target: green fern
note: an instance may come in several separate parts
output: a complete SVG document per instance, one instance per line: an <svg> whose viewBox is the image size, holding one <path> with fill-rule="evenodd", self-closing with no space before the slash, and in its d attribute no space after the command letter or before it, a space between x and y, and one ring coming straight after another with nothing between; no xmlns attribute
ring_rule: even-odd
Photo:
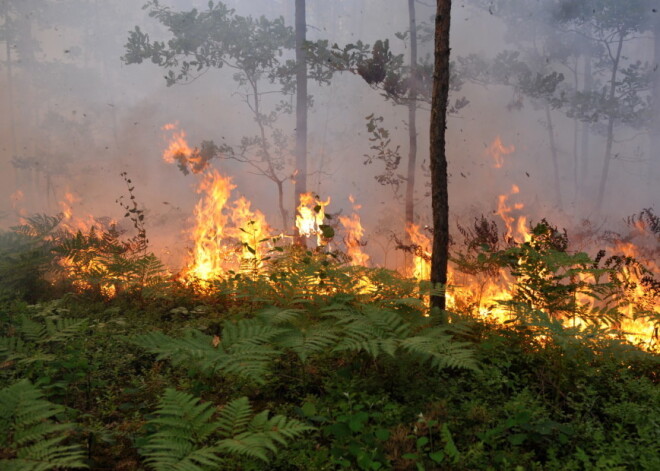
<svg viewBox="0 0 660 471"><path fill-rule="evenodd" d="M269 418L269 411L263 411L248 420L252 413L250 405L247 398L243 397L228 404L221 412L218 423L222 438L217 444L218 448L224 452L246 456L250 458L256 458L268 462L270 454L276 454L279 448L287 446L289 440L295 439L306 432L315 429L297 420L278 415Z"/></svg>
<svg viewBox="0 0 660 471"><path fill-rule="evenodd" d="M278 347L292 350L300 359L304 363L313 355L332 350L339 340L338 331L333 323L318 323L307 327L292 327L278 337L275 342Z"/></svg>
<svg viewBox="0 0 660 471"><path fill-rule="evenodd" d="M248 399L244 397L229 403L216 414L216 408L211 404L206 404L189 394L171 389L167 389L162 397L156 418L149 421L149 426L155 429L155 433L151 434L141 452L146 459L148 466L157 471L201 471L215 469L225 461L224 455L238 455L267 462L281 448L287 445L288 440L294 439L313 429L299 421L278 415L270 417L267 410L254 416Z"/></svg>
<svg viewBox="0 0 660 471"><path fill-rule="evenodd" d="M84 462L85 451L78 445L64 445L68 434L75 426L69 423L58 423L51 419L64 411L63 407L44 400L40 391L27 380L23 380L0 391L0 455L4 457L0 462L0 468L4 470L21 471L44 471L55 469L87 468Z"/></svg>
<svg viewBox="0 0 660 471"><path fill-rule="evenodd" d="M341 339L335 348L336 351L363 351L375 358L382 354L394 356L400 339L404 338L410 334L410 326L399 313L371 305L363 305L361 310L353 309L333 309L326 311L325 315L335 318L341 329Z"/></svg>
<svg viewBox="0 0 660 471"><path fill-rule="evenodd" d="M231 375L258 383L264 383L273 359L281 353L269 346L266 341L281 333L281 329L268 329L255 323L241 321L238 325L226 324L219 341L214 347L214 338L197 331L187 331L183 338L173 338L158 332L152 332L135 338L134 343L158 355L158 359L169 359L176 365L188 367L192 366L203 374ZM226 331L228 335L228 342L223 338ZM251 333L255 335L254 339L250 338Z"/></svg>
<svg viewBox="0 0 660 471"><path fill-rule="evenodd" d="M419 357L423 361L429 361L435 369L452 368L478 370L478 364L473 351L468 343L455 341L443 328L430 328L423 331L418 335L409 337L400 341L400 348L409 353Z"/></svg>
<svg viewBox="0 0 660 471"><path fill-rule="evenodd" d="M60 344L68 341L86 329L88 322L84 319L62 318L55 309L59 301L57 301L48 304L31 306L31 315L22 314L17 319L16 325L13 326L12 335L0 337L0 359L7 361L16 361L21 364L28 364L40 361L52 361L56 359L52 344Z"/></svg>
<svg viewBox="0 0 660 471"><path fill-rule="evenodd" d="M201 471L221 464L222 460L216 453L218 449L204 445L218 427L211 420L215 411L212 404L201 404L200 400L188 394L171 389L167 389L161 399L157 417L149 421L149 425L158 430L149 436L148 440L142 451L148 465L158 471Z"/></svg>

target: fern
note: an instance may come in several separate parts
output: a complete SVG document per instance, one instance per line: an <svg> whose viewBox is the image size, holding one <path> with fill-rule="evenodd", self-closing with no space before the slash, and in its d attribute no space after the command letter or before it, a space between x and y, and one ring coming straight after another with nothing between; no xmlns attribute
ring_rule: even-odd
<svg viewBox="0 0 660 471"><path fill-rule="evenodd" d="M264 411L254 416L248 423L248 418L252 413L248 400L244 397L236 400L227 405L221 412L218 423L222 439L216 444L220 450L228 453L246 456L250 458L256 458L268 462L270 454L275 454L280 447L287 446L289 440L297 438L306 432L315 429L297 420L278 415L269 418L269 411Z"/></svg>
<svg viewBox="0 0 660 471"><path fill-rule="evenodd" d="M263 383L269 371L269 367L272 361L279 353L265 343L267 339L272 338L280 333L282 329L273 329L269 330L253 322L241 321L239 327L226 323L223 333L227 332L229 337L227 343L223 337L214 347L214 338L197 331L187 331L183 338L176 339L158 332L154 332L139 336L134 339L134 343L158 355L158 359L170 359L175 365L192 366L204 374L210 374L231 375L258 383ZM261 337L255 340L250 338L251 333Z"/></svg>
<svg viewBox="0 0 660 471"><path fill-rule="evenodd" d="M300 359L304 363L308 360L311 355L317 354L326 351L332 350L337 343L339 339L336 328L333 323L319 323L306 327L292 327L282 334L276 340L276 345L283 348L292 350Z"/></svg>
<svg viewBox="0 0 660 471"><path fill-rule="evenodd" d="M253 416L252 409L246 396L228 403L217 415L214 405L201 403L199 399L189 394L167 389L162 397L156 418L150 420L149 425L157 431L149 436L145 445L141 451L149 467L158 471L201 471L215 469L224 461L223 454L237 455L268 462L271 456L290 441L313 429L299 421L278 415L270 417L267 410Z"/></svg>
<svg viewBox="0 0 660 471"><path fill-rule="evenodd" d="M425 330L419 335L414 336L401 340L400 347L409 353L419 357L424 361L429 361L434 368L438 369L447 368L454 368L478 370L478 363L469 344L464 342L457 342L441 328L431 328Z"/></svg>
<svg viewBox="0 0 660 471"><path fill-rule="evenodd" d="M5 458L0 461L0 466L3 470L40 471L59 469L86 468L84 461L84 450L78 445L70 445L64 444L70 431L74 428L73 424L56 422L51 419L64 411L63 407L44 400L40 391L27 380L23 380L0 391L0 454Z"/></svg>
<svg viewBox="0 0 660 471"><path fill-rule="evenodd" d="M334 317L341 328L341 339L335 349L337 351L364 351L375 358L382 354L394 356L398 343L398 339L404 338L410 333L410 325L403 320L401 315L394 311L387 310L371 305L364 305L360 311L351 309L339 310L334 309L326 313L327 316Z"/></svg>
<svg viewBox="0 0 660 471"><path fill-rule="evenodd" d="M212 404L200 404L200 400L188 394L171 389L167 389L161 399L157 417L149 421L149 425L153 426L157 431L149 436L148 440L142 451L148 465L158 471L201 471L221 464L222 460L217 454L214 447L204 446L210 436L218 427L210 420L215 412Z"/></svg>
<svg viewBox="0 0 660 471"><path fill-rule="evenodd" d="M17 361L22 364L28 364L40 361L52 361L57 358L51 344L60 344L68 341L86 329L88 320L82 319L63 318L51 311L59 302L45 304L45 306L39 305L32 306L32 310L36 312L30 317L24 314L19 316L11 336L0 337L0 358L6 361Z"/></svg>

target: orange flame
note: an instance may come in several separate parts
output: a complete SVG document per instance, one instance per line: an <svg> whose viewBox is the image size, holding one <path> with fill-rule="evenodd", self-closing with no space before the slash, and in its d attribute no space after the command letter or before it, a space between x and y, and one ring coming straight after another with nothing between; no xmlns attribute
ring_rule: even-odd
<svg viewBox="0 0 660 471"><path fill-rule="evenodd" d="M223 264L228 249L224 246L225 228L229 220L223 212L232 191L235 187L231 182L231 178L220 175L215 169L206 174L200 183L197 192L206 194L197 204L194 211L196 223L192 236L194 243L192 254L192 259L184 273L184 278L193 278L205 281L222 277L225 272Z"/></svg>
<svg viewBox="0 0 660 471"><path fill-rule="evenodd" d="M354 198L351 194L348 199L353 205L353 213L349 216L340 216L339 220L347 233L345 239L347 250L351 265L358 266L368 266L370 258L368 254L364 253L362 249L363 247L361 240L364 234L364 230L360 218L357 212L362 206L356 203Z"/></svg>
<svg viewBox="0 0 660 471"><path fill-rule="evenodd" d="M516 223L516 219L510 214L514 211L521 211L524 207L524 203L516 203L511 206L508 205L507 202L510 196L520 193L520 190L518 186L514 184L509 195L498 195L498 205L496 213L502 219L505 224L506 230L505 238L509 240L513 238L515 233L518 237L525 242L530 240L531 236L527 227L527 220L525 216L521 216ZM516 224L516 228L514 232L514 223Z"/></svg>
<svg viewBox="0 0 660 471"><path fill-rule="evenodd" d="M430 252L431 243L430 239L420 231L420 226L415 224L407 224L406 231L409 236L412 243L417 247L413 256L413 263L411 276L419 280L426 280L430 279L431 259L431 250Z"/></svg>
<svg viewBox="0 0 660 471"><path fill-rule="evenodd" d="M324 223L325 215L325 207L331 202L330 197L325 201L321 201L318 196L311 193L304 193L300 195L300 203L297 209L296 222L296 226L300 235L308 238L315 235L317 238L317 245L322 245L323 241L322 232L320 228Z"/></svg>
<svg viewBox="0 0 660 471"><path fill-rule="evenodd" d="M174 123L165 124L162 129L167 131L171 131L172 134L167 147L162 155L163 159L168 163L175 163L177 157L182 155L189 159L193 154L193 150L186 141L186 132L182 130L177 130L178 124Z"/></svg>
<svg viewBox="0 0 660 471"><path fill-rule="evenodd" d="M486 152L489 156L493 158L495 168L502 168L504 161L503 157L512 154L515 150L515 145L504 146L499 136L497 136L493 142L487 147Z"/></svg>

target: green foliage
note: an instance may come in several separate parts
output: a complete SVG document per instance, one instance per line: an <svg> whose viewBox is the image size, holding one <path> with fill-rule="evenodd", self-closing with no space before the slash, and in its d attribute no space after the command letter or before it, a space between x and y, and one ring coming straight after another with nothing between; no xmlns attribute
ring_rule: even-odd
<svg viewBox="0 0 660 471"><path fill-rule="evenodd" d="M299 421L279 415L270 416L267 410L254 415L248 399L244 397L230 402L218 412L212 404L202 403L192 395L167 388L161 399L156 417L150 420L146 426L154 430L148 437L142 449L146 462L152 469L159 470L197 471L216 468L225 461L221 455L237 455L268 462L271 456L277 453L279 449L287 446L288 441L296 438L313 429Z"/></svg>
<svg viewBox="0 0 660 471"><path fill-rule="evenodd" d="M52 239L58 235L56 228L61 220L61 216L34 215L28 218L24 224L13 227L10 232L0 232L0 295L14 296L18 295L35 302L39 293L48 293L48 284L43 278L53 270L53 257L50 251L52 247Z"/></svg>
<svg viewBox="0 0 660 471"><path fill-rule="evenodd" d="M135 338L134 342L153 353L157 353L159 359L171 359L175 365L191 367L201 374L208 375L218 374L232 376L263 384L268 373L269 364L280 354L269 345L269 341L282 331L252 320L243 320L234 325L226 323L222 338L205 335L197 331L187 331L183 338L175 339L158 332L151 332Z"/></svg>
<svg viewBox="0 0 660 471"><path fill-rule="evenodd" d="M10 324L5 326L4 336L0 337L0 359L11 364L15 362L19 365L25 366L37 362L47 362L54 361L57 357L58 345L64 344L82 333L87 327L88 323L86 319L78 319L62 317L63 310L58 309L59 302L55 301L44 305L32 306L28 312L19 314Z"/></svg>
<svg viewBox="0 0 660 471"><path fill-rule="evenodd" d="M71 469L88 468L84 461L85 453L81 446L66 444L69 433L75 428L74 424L57 421L53 418L64 413L64 408L44 400L40 391L27 380L22 380L12 385L0 390L0 466L6 471L44 471L56 469Z"/></svg>

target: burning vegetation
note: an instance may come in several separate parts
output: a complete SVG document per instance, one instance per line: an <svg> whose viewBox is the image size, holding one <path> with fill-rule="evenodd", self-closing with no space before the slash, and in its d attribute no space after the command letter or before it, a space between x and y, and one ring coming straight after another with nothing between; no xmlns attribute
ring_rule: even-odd
<svg viewBox="0 0 660 471"><path fill-rule="evenodd" d="M6 0L0 7L0 42L6 43L1 98L6 105L4 147L16 177L0 216L16 223L0 234L0 470L116 469L123 471L309 470L660 469L659 395L660 313L660 217L645 196L630 200L624 221L611 220L617 188L632 191L642 163L652 178L657 169L639 136L650 135L650 148L660 148L660 71L660 15L649 0L521 2L469 0L459 10L479 11L479 21L498 23L487 56L469 50L449 55L450 0L398 2L391 10L375 2L213 2L181 12L165 0L151 0L144 6L151 24L132 27L120 48L124 65L147 63L164 73L168 91L150 89L148 102L121 104L139 97L119 88L82 113L92 94L59 93L57 100L42 98L40 76L59 77L76 63L75 77L96 67L119 82L108 60L66 45L64 61L53 51L64 41L116 35L119 25L100 32L109 4L135 9L131 0L67 2L67 12L53 0ZM405 31L364 44L349 25L358 10L378 19L386 37L392 24L405 16ZM47 20L55 10L62 19L78 8L96 16L81 29ZM211 94L197 88L209 71L219 76ZM121 162L120 191L111 184L113 161ZM481 87L488 88L488 104L475 107ZM478 27L453 43L460 50ZM308 28L307 6L320 27ZM242 15L259 4L264 16ZM213 140L197 141L199 133L214 133ZM16 89L35 97L16 99ZM70 118L55 110L71 107Z"/></svg>

